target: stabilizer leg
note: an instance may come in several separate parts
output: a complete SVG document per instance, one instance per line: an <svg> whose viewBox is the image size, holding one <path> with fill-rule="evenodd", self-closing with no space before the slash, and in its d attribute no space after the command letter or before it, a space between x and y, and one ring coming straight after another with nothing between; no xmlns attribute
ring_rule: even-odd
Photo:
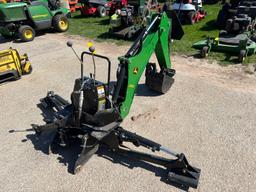
<svg viewBox="0 0 256 192"><path fill-rule="evenodd" d="M74 170L74 174L78 173L81 169L84 164L98 151L99 147L99 142L94 138L90 136L87 138L85 135L83 139L82 152L78 155L78 159L76 160Z"/></svg>
<svg viewBox="0 0 256 192"><path fill-rule="evenodd" d="M104 145L105 144L116 152L124 155L128 157L136 158L136 159L160 165L167 168L168 173L167 173L169 181L176 183L184 187L188 187L197 188L199 180L200 174L200 169L191 166L188 162L184 154L179 154L162 146L159 144L136 134L123 129L123 128L119 127L119 128L115 130L115 134L111 134L111 137L104 141ZM175 157L175 159L171 159L158 156L151 154L136 151L125 148L116 147L120 144L124 147L123 142L128 142L133 143L136 147L142 146L152 150L153 152L157 151L161 151L166 153ZM119 142L112 142L116 140L119 140Z"/></svg>

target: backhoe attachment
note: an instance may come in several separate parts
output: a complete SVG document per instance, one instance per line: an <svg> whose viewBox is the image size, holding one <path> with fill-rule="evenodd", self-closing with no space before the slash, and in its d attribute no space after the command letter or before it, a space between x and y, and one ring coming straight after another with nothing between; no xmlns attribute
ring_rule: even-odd
<svg viewBox="0 0 256 192"><path fill-rule="evenodd" d="M166 93L169 89L174 81L175 70L171 68L170 55L170 24L169 19L165 13L153 15L151 24L143 31L125 55L119 58L119 68L117 72L117 81L112 89L110 85L111 61L106 57L95 53L95 49L90 43L89 48L89 52L83 51L80 59L72 47L72 42L66 43L74 51L80 62L81 68L81 77L75 80L75 84L71 96L71 103L50 91L45 98L41 99L40 107L44 115L44 119L48 124L40 126L33 124L33 128L43 141L43 145L47 146L48 153L56 150L55 146L67 147L76 144L80 152L75 158L73 173L78 173L83 166L95 153L100 154L99 149L104 146L115 154L120 154L132 159L136 159L145 163L160 165L166 169L166 180L182 186L186 188L192 187L197 189L200 174L200 170L190 165L187 160L184 154L179 154L164 147L160 144L123 129L120 125L124 118L128 115L140 79L146 68L146 84L150 88L161 93ZM96 69L95 58L102 59L107 63L108 68L107 83L96 80ZM170 159L155 155L151 153L144 153L127 148L126 142L139 147L144 147L154 152L161 152L173 157ZM94 69L94 73L89 76L85 76L83 72L85 55L91 56ZM158 70L155 64L149 62L151 56L155 52L159 65Z"/></svg>
<svg viewBox="0 0 256 192"><path fill-rule="evenodd" d="M124 129L120 126L120 122L114 122L104 126L95 126L84 124L82 124L80 129L72 124L72 105L59 96L54 94L53 92L49 92L46 97L40 100L41 102L39 105L44 114L51 114L53 120L45 125L40 126L36 125L32 125L35 132L42 137L48 136L48 140L44 140L44 144L49 148L49 153L57 145L64 147L71 145L72 140L79 139L81 151L76 160L73 171L74 174L78 173L82 167L98 150L102 146L106 147L113 152L124 156L128 158L146 162L162 166L166 169L166 180L171 183L175 183L183 187L188 188L188 187L197 188L200 174L200 169L191 166L188 162L184 154L179 154L164 147L160 144L128 131ZM125 143L130 143L137 147L144 147L154 152L162 152L170 156L175 157L171 159L154 155L151 153L145 153L133 150L125 146Z"/></svg>

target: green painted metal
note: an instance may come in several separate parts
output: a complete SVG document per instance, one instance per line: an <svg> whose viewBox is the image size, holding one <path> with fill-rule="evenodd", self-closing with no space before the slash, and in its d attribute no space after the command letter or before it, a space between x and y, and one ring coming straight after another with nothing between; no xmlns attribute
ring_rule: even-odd
<svg viewBox="0 0 256 192"><path fill-rule="evenodd" d="M120 63L128 63L128 79L127 84L128 82L125 99L122 103L120 107L120 112L123 119L127 116L130 110L137 87L140 79L147 65L152 54L155 52L158 61L160 66L167 68L171 68L170 53L169 45L168 40L169 31L171 30L170 25L171 27L171 19L169 19L165 13L163 13L157 30L149 32L149 33L142 43L141 49L139 53L132 57L120 57L119 59ZM153 14L152 18L153 20L154 16ZM134 73L136 69L137 73Z"/></svg>
<svg viewBox="0 0 256 192"><path fill-rule="evenodd" d="M26 16L24 8L24 7L28 6L26 5L28 4L20 2L22 3L12 3L0 4L0 22L13 22L22 20L26 20L27 17Z"/></svg>
<svg viewBox="0 0 256 192"><path fill-rule="evenodd" d="M51 13L53 16L58 14L62 14L66 15L70 14L70 10L66 8L62 7L56 10L52 10Z"/></svg>
<svg viewBox="0 0 256 192"><path fill-rule="evenodd" d="M252 42L249 44L247 44L247 40L241 40L239 44L237 45L233 45L222 43L219 42L219 38L208 38L210 39L201 40L195 43L194 43L192 47L196 49L202 50L205 46L209 47L209 52L211 51L228 53L235 54L240 54L238 53L242 50L246 50L247 55L251 55L255 53L256 51L256 43Z"/></svg>
<svg viewBox="0 0 256 192"><path fill-rule="evenodd" d="M46 0L38 0L33 2L37 2L38 3L33 5L33 3L29 4L22 2L8 3L4 4L0 4L0 33L3 35L7 35L12 36L16 32L12 32L7 29L6 25L10 23L21 24L22 21L28 21L26 20L31 19L35 22L39 22L44 21L51 20L54 15L59 14L65 14L65 15L69 13L69 9L62 7L56 10L51 11L48 7L48 1Z"/></svg>
<svg viewBox="0 0 256 192"><path fill-rule="evenodd" d="M38 5L34 6L28 6L28 9L30 16L35 22L40 21L48 20L52 18L52 14L48 7L47 7L44 5Z"/></svg>

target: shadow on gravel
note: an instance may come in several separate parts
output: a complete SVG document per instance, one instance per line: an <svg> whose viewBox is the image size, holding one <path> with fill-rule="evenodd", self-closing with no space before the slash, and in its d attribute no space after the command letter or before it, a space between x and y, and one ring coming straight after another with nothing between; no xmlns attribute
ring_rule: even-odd
<svg viewBox="0 0 256 192"><path fill-rule="evenodd" d="M156 96L161 96L162 94L152 90L147 87L147 85L143 84L139 84L137 88L136 95L137 96L151 97Z"/></svg>
<svg viewBox="0 0 256 192"><path fill-rule="evenodd" d="M15 37L9 37L5 38L0 35L0 44L3 43L11 42L14 43L27 43L22 41L21 40L14 36ZM37 31L36 34L35 38L40 37L38 36L42 36L48 33L51 34L55 33L57 32L51 29L49 29L45 30Z"/></svg>
<svg viewBox="0 0 256 192"><path fill-rule="evenodd" d="M125 157L127 156L117 154L107 149L106 147L102 146L98 151L96 154L98 155L98 156L110 161L115 164L119 164L126 167L130 169L137 168L142 168L148 171L155 173L156 178L157 177L160 177L160 181L165 182L163 183L169 184L180 189L185 190L183 191L188 191L188 188L183 186L176 183L171 182L167 180L167 175L168 171L166 169L159 166L156 166L152 164L148 163L144 161L139 160L130 158Z"/></svg>
<svg viewBox="0 0 256 192"><path fill-rule="evenodd" d="M4 38L0 36L0 45L1 43L14 42L14 38Z"/></svg>
<svg viewBox="0 0 256 192"><path fill-rule="evenodd" d="M119 37L112 34L110 33L112 32L107 32L103 33L97 36L97 38L104 40L108 39L107 40L111 39L112 40L121 41L123 43L133 43L136 39L137 36L136 35L132 38L129 39L125 37Z"/></svg>
<svg viewBox="0 0 256 192"><path fill-rule="evenodd" d="M242 64L238 61L238 57L237 55L233 55L228 53L223 53L224 57L223 59L219 59L219 63L223 63L225 62L231 65ZM201 52L197 52L197 53L190 55L191 56L196 59L207 59L207 56L206 58L202 58L202 57L200 53ZM214 60L216 60L215 58Z"/></svg>
<svg viewBox="0 0 256 192"><path fill-rule="evenodd" d="M57 138L55 130L51 130L46 132L41 133L40 136L36 134L30 133L26 135L26 139L23 139L22 142L28 141L29 139L34 146L35 150L40 151L47 155L56 154L58 162L67 166L67 171L72 174L74 170L76 160L77 160L82 149L80 140L74 138L74 139L69 140L69 143L67 143L67 146L63 147L55 143L59 143L59 141L52 144L53 138ZM119 164L126 167L130 169L137 168L141 168L154 173L156 177L159 177L161 181L186 191L188 190L188 188L169 181L167 180L167 176L168 172L165 168L140 160L132 158L132 157L120 154L114 152L102 144L95 154L99 157L103 158L110 161L115 164ZM46 113L47 110L42 110L46 108L44 108L38 105L42 112L43 119L46 123L52 121L51 119L53 118L51 113ZM144 85L140 85L138 89L141 95L142 95L142 92L148 92L144 90L142 90L147 88ZM24 131L31 131L34 129L27 129ZM112 84L115 82L111 82ZM150 94L150 90L148 91Z"/></svg>
<svg viewBox="0 0 256 192"><path fill-rule="evenodd" d="M80 143L75 141L69 144L71 145L67 147L62 147L58 145L53 143L50 149L49 144L45 144L49 138L49 137L40 137L35 134L29 134L26 136L28 141L29 140L30 140L34 146L35 150L37 150L42 152L45 154L49 155L54 154L58 155L57 159L59 162L60 163L65 165L66 167L67 165L67 171L72 174L75 166L75 163L81 151Z"/></svg>
<svg viewBox="0 0 256 192"><path fill-rule="evenodd" d="M126 167L130 169L137 168L141 168L151 172L155 173L155 176L160 178L160 182L161 181L188 192L188 188L171 182L167 180L167 173L168 173L166 169L143 161L131 158L127 158L126 156L115 153L110 150L106 147L105 146L101 146L95 155L110 161L115 164L119 164ZM81 151L80 143L75 141L68 147L62 147L55 145L52 146L52 153L58 155L57 159L58 161L66 166L69 173L73 174L75 163ZM34 146L35 149L43 152L44 153L49 155L48 151L48 147L43 143L43 139L34 134L29 134L26 136L28 141L29 140L30 140ZM83 166L86 167L86 165Z"/></svg>
<svg viewBox="0 0 256 192"><path fill-rule="evenodd" d="M138 96L150 97L155 96L159 96L163 94L157 92L150 89L144 84L138 84L138 85L135 95ZM115 85L116 85L116 81L111 81L110 84L110 91L111 95L113 94Z"/></svg>

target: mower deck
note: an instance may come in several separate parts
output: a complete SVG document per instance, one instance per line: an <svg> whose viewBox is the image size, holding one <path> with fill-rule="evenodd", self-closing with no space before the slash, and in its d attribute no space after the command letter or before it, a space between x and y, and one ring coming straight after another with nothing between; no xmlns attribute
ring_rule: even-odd
<svg viewBox="0 0 256 192"><path fill-rule="evenodd" d="M242 62L246 56L253 55L256 51L256 43L250 40L246 34L241 34L234 37L226 37L214 38L210 38L203 40L197 42L192 46L193 48L201 50L201 56L203 57L207 56L210 51L227 53L234 54L238 54L239 62Z"/></svg>

